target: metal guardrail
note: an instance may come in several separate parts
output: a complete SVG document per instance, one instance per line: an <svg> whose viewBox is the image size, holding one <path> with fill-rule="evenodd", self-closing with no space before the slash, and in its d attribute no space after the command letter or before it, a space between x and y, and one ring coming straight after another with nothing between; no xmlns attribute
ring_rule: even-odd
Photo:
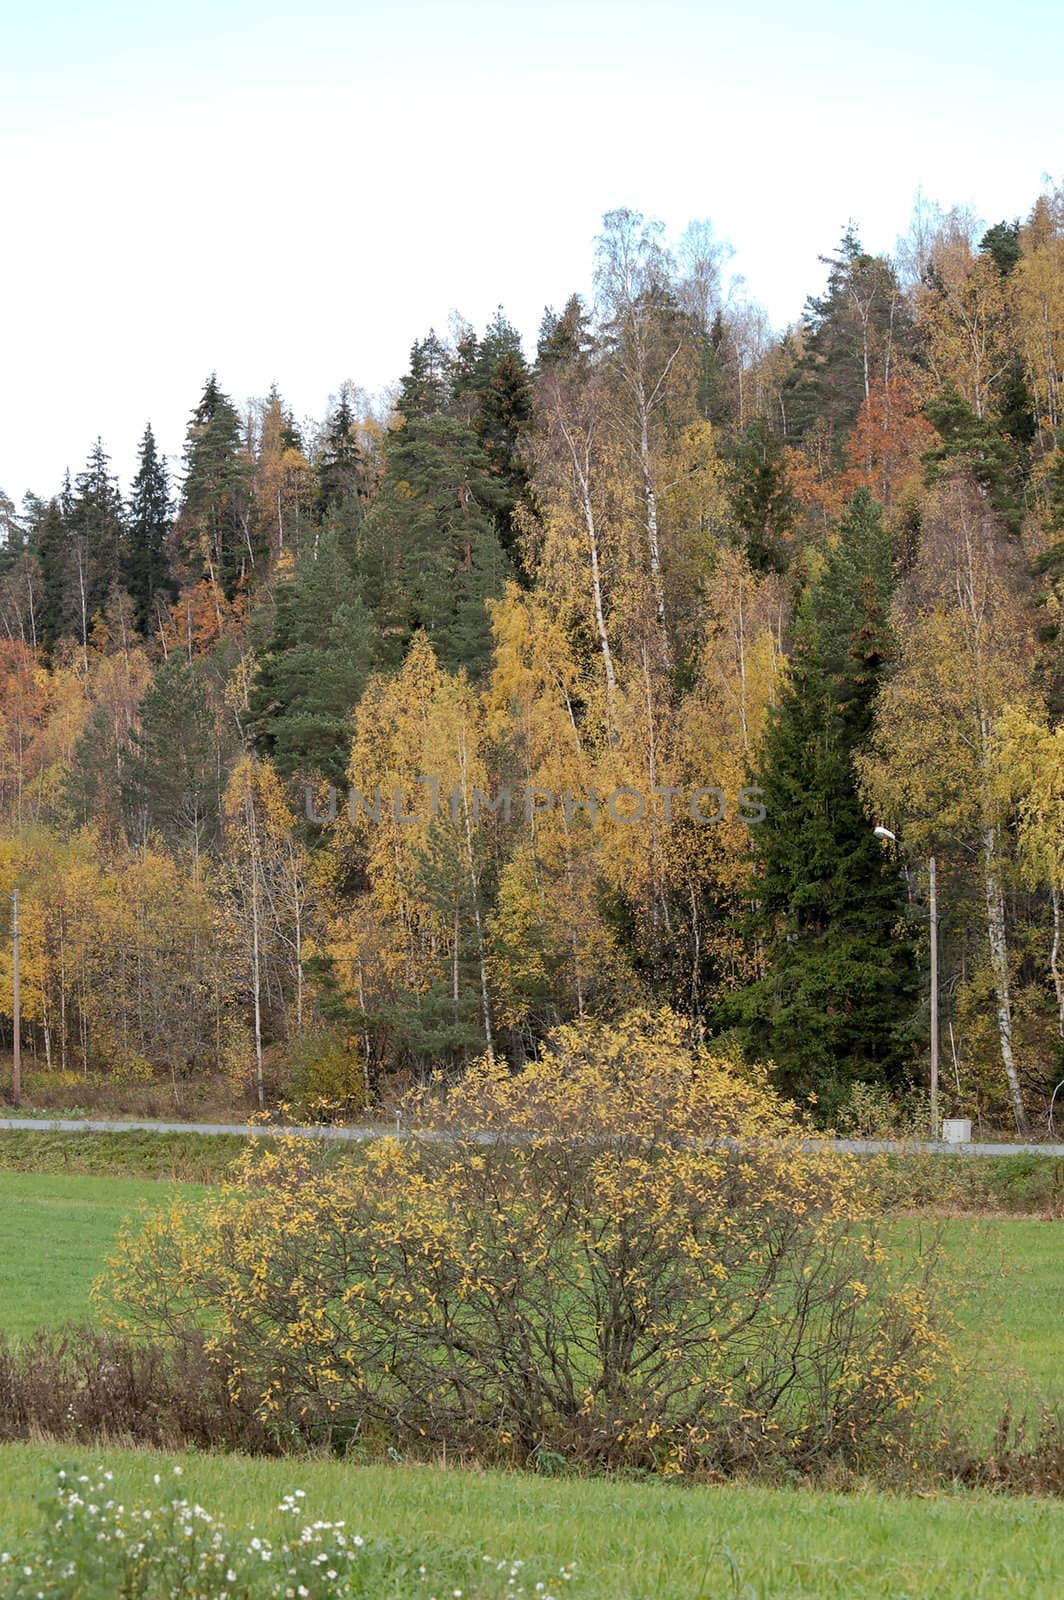
<svg viewBox="0 0 1064 1600"><path fill-rule="evenodd" d="M74 1133L121 1133L142 1132L165 1134L227 1135L247 1138L295 1136L327 1141L360 1143L396 1135L396 1127L381 1125L338 1126L320 1125L221 1124L176 1122L13 1117L0 1119L0 1131L28 1131ZM993 1143L975 1142L959 1144L925 1141L808 1138L801 1141L801 1147L810 1150L827 1149L843 1154L887 1154L982 1158L998 1158L1016 1155L1038 1155L1064 1159L1064 1143ZM479 1142L493 1142L495 1135L478 1131L471 1136ZM730 1145L740 1141L721 1141Z"/></svg>

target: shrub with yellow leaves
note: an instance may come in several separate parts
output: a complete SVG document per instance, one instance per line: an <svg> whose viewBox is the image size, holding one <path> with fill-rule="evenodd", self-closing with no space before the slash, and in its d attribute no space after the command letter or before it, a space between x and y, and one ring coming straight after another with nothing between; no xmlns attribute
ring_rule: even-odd
<svg viewBox="0 0 1064 1600"><path fill-rule="evenodd" d="M898 1272L879 1241L857 1162L823 1149L805 1149L795 1113L756 1073L743 1075L691 1039L673 1014L635 1012L615 1023L589 1022L558 1029L541 1055L518 1071L484 1060L454 1086L432 1085L407 1102L404 1135L373 1141L358 1162L338 1162L312 1140L296 1137L251 1148L231 1182L199 1204L177 1203L121 1243L107 1291L126 1328L179 1337L204 1327L235 1391L280 1434L469 1454L481 1460L527 1461L548 1453L589 1465L670 1471L815 1471L832 1461L862 1468L907 1453L950 1353L931 1290L932 1259L926 1253Z"/></svg>

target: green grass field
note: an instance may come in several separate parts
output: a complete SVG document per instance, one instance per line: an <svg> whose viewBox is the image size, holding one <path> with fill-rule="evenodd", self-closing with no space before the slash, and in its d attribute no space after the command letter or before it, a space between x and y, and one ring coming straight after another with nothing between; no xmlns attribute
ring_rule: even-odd
<svg viewBox="0 0 1064 1600"><path fill-rule="evenodd" d="M582 1577L572 1587L573 1600L634 1600L638 1596L696 1600L738 1595L717 1545L726 1543L757 1600L834 1600L1011 1597L1039 1600L1064 1593L1064 1504L971 1495L905 1499L878 1494L837 1495L733 1486L710 1488L433 1470L425 1467L370 1467L310 1461L277 1462L186 1456L183 1489L236 1526L276 1527L280 1495L303 1487L312 1516L341 1517L368 1535L424 1541L428 1547L526 1558L531 1576L549 1576L559 1563L575 1560ZM989 1423L1004 1387L1038 1396L1062 1395L1061 1330L1064 1325L1064 1225L1053 1222L961 1219L944 1224L949 1275L975 1286L963 1316L963 1345L974 1375L966 1402ZM174 1187L157 1181L0 1171L0 1328L15 1335L92 1314L90 1290L124 1218L161 1204ZM146 1496L163 1457L107 1450L77 1454L73 1447L16 1445L0 1448L0 1549L32 1533L57 1464L114 1465L123 1495ZM894 1224L900 1249L925 1225L906 1219Z"/></svg>
<svg viewBox="0 0 1064 1600"><path fill-rule="evenodd" d="M963 1352L974 1369L965 1408L992 1421L1004 1390L1021 1399L1064 1395L1064 1222L1014 1219L958 1219L942 1224L946 1246L946 1286L967 1285L970 1296L962 1311ZM122 1178L0 1171L0 1330L20 1337L39 1327L92 1316L90 1291L124 1219L162 1204L170 1192L195 1192L193 1186ZM917 1230L933 1226L904 1219L892 1225L901 1250L912 1245Z"/></svg>
<svg viewBox="0 0 1064 1600"><path fill-rule="evenodd" d="M426 1547L525 1559L531 1581L575 1561L576 1578L567 1592L575 1600L717 1600L751 1591L733 1588L725 1560L714 1550L722 1541L733 1553L743 1580L760 1600L1042 1600L1057 1600L1064 1584L1064 1503L971 1495L903 1500L880 1494L839 1495L738 1486L698 1487L576 1479L555 1480L467 1471L187 1456L172 1458L108 1450L80 1456L84 1468L102 1462L116 1470L115 1494L127 1504L153 1497L152 1475L182 1463L181 1493L226 1517L230 1525L275 1535L283 1520L275 1509L281 1496L300 1487L306 1492L307 1519L343 1517L351 1533L416 1541ZM54 1466L79 1460L70 1450L27 1445L0 1447L0 1548L11 1550L39 1525L39 1500L51 1490ZM476 1583L463 1591L472 1600Z"/></svg>
<svg viewBox="0 0 1064 1600"><path fill-rule="evenodd" d="M0 1171L0 1331L20 1337L42 1326L56 1326L69 1319L85 1319L91 1315L90 1292L124 1219L160 1205L176 1187L152 1181Z"/></svg>

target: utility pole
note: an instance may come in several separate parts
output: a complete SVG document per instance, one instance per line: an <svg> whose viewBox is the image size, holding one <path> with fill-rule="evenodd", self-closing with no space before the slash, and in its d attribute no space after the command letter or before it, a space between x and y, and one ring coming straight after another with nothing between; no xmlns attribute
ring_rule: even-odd
<svg viewBox="0 0 1064 1600"><path fill-rule="evenodd" d="M929 859L930 982L930 1067L931 1139L936 1142L940 1137L939 1110L939 995L938 972L938 913L936 859L932 854ZM896 845L896 835L885 826L876 826L873 831L875 835Z"/></svg>
<svg viewBox="0 0 1064 1600"><path fill-rule="evenodd" d="M938 980L938 923L936 861L933 854L929 860L930 979L930 1085L932 1140L938 1140L940 1136L939 1117L939 1003Z"/></svg>
<svg viewBox="0 0 1064 1600"><path fill-rule="evenodd" d="M12 1100L15 1107L19 1107L21 1099L21 1041L20 988L20 935L19 890L17 884L12 892L2 891L12 903L13 913L12 931L13 935L13 955L12 966L13 988L12 1018L13 1028L13 1059Z"/></svg>

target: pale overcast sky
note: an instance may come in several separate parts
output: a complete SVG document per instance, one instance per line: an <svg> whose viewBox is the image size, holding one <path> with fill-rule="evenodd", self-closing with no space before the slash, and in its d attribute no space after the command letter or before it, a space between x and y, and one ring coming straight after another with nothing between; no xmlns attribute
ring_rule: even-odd
<svg viewBox="0 0 1064 1600"><path fill-rule="evenodd" d="M824 280L816 256L831 249L852 216L868 248L889 250L908 225L916 189L944 204L968 204L989 221L1026 212L1046 176L1064 176L1061 76L1064 9L1045 0L876 5L766 0L752 8L710 0L546 0L515 4L430 0L279 6L275 0L103 0L0 0L0 304L4 320L0 390L0 488L53 493L66 466L76 473L98 432L125 481L147 418L167 454L178 459L186 420L210 369L239 403L277 383L298 416L318 415L345 377L373 391L401 376L411 341L458 310L480 326L500 302L532 348L543 308L589 286L593 240L603 210L626 204L662 219L674 235L702 216L736 247L734 267L781 327Z"/></svg>

